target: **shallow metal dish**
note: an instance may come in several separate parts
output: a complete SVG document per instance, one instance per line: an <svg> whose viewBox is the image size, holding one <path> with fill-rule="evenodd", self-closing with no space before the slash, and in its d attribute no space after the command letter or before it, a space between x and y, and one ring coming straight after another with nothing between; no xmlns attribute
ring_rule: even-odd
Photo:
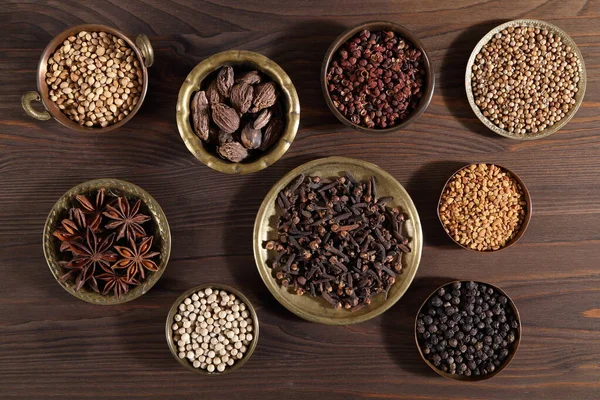
<svg viewBox="0 0 600 400"><path fill-rule="evenodd" d="M458 282L462 284L468 283L468 280L460 280L452 281L440 286L431 293L423 303L419 309L415 318L414 333L415 342L420 355L425 363L438 374L446 378L461 381L478 381L490 379L496 375L509 365L516 353L520 343L522 334L522 328L521 319L517 308L511 297L506 294L503 290L492 284L478 281L472 281L478 284L482 284L491 287L496 291L508 299L508 303L517 319L519 325L517 329L517 336L514 342L510 353L504 363L491 373L478 376L471 375L471 376L452 374L443 371L434 366L425 356L422 351L418 338L417 329L417 321L422 309L436 292L440 289Z"/></svg>
<svg viewBox="0 0 600 400"><path fill-rule="evenodd" d="M178 96L176 114L177 124L180 135L189 150L196 158L209 167L218 171L231 174L245 174L259 171L274 163L285 154L293 141L299 126L300 112L299 98L295 88L290 78L280 66L268 58L255 52L239 50L231 50L215 54L200 63L191 71L182 85ZM286 128L277 142L259 158L249 162L234 163L223 159L217 155L206 150L203 143L193 131L190 121L190 102L193 94L200 89L205 78L224 65L249 67L258 70L271 78L277 85L283 100L284 113L286 117Z"/></svg>
<svg viewBox="0 0 600 400"><path fill-rule="evenodd" d="M182 366L191 371L201 375L206 375L213 376L224 375L234 371L242 367L252 355L258 343L259 331L259 321L255 309L248 299L238 290L228 285L207 283L196 286L186 291L178 297L171 307L168 314L165 325L165 331L167 343L172 354L175 358ZM174 322L174 317L178 312L179 305L184 301L186 297L191 296L194 292L207 288L222 290L233 294L239 298L247 307L250 313L254 326L253 339L249 346L245 355L242 359L235 362L233 366L227 368L222 372L210 372L199 368L195 368L189 363L187 359L179 359L178 352L173 339L173 332L171 327Z"/></svg>
<svg viewBox="0 0 600 400"><path fill-rule="evenodd" d="M269 290L278 301L291 312L309 321L332 325L345 325L363 322L381 314L395 304L404 294L410 285L417 271L421 255L423 242L422 229L417 210L411 198L402 185L389 174L376 165L365 161L342 157L330 157L315 160L304 164L291 171L272 187L261 204L255 221L253 243L255 260L262 279ZM397 282L391 287L387 301L382 293L372 298L372 305L354 312L344 309L335 309L321 297L301 296L294 294L288 289L280 286L273 276L270 264L276 252L263 249L263 241L276 238L276 227L279 214L275 202L277 194L301 173L310 176L320 176L325 178L342 176L344 171L348 171L358 180L366 180L375 175L379 196L392 196L394 200L387 205L391 207L400 207L408 217L403 227L405 236L410 240L409 245L412 251L403 256L403 273L397 276Z"/></svg>
<svg viewBox="0 0 600 400"><path fill-rule="evenodd" d="M581 52L576 44L563 30L552 24L540 20L524 19L520 19L507 22L496 27L487 33L478 43L472 52L467 64L465 76L465 87L469 103L472 109L480 121L488 128L499 135L513 139L522 140L531 140L540 139L551 135L556 132L568 123L578 110L583 100L586 88L587 77L585 65ZM472 90L471 73L474 62L477 55L486 44L492 39L494 35L509 27L517 27L524 26L545 29L560 37L566 45L570 46L577 57L580 75L580 79L578 83L578 91L575 97L576 102L563 119L553 125L537 133L521 134L514 134L498 127L486 118L476 104Z"/></svg>
<svg viewBox="0 0 600 400"><path fill-rule="evenodd" d="M45 258L49 268L57 282L70 294L86 302L103 305L112 305L121 304L135 299L143 295L155 285L165 271L170 256L171 246L171 236L168 222L163 210L158 203L149 193L137 186L128 182L116 179L108 179L104 178L88 181L75 186L63 195L54 205L47 218L43 232L43 249ZM154 243L160 243L159 248L160 253L158 262L159 270L148 274L144 281L119 298L113 295L104 296L99 293L83 288L78 291L74 289L74 283L61 281L60 276L64 274L63 268L58 263L60 256L59 248L61 243L53 236L53 232L70 207L74 204L76 196L81 194L86 195L100 188L104 188L117 194L142 200L141 211L151 216L151 220L154 225Z"/></svg>

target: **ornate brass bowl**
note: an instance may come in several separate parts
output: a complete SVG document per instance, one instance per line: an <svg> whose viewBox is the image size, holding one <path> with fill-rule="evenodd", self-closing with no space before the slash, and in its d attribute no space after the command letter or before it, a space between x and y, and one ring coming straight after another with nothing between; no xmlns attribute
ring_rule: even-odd
<svg viewBox="0 0 600 400"><path fill-rule="evenodd" d="M368 133L384 133L397 132L419 118L422 113L426 110L430 103L433 95L435 84L435 74L428 54L419 38L412 32L403 26L392 22L384 21L371 21L360 24L345 31L336 38L327 51L322 64L320 76L323 95L328 106L332 113L345 125L357 131ZM365 29L372 31L385 30L394 32L414 45L422 54L426 74L425 77L426 81L424 89L424 93L418 106L409 117L400 123L391 127L383 129L369 128L359 125L353 123L340 112L334 105L328 90L326 77L328 69L334 55L340 47L355 35Z"/></svg>
<svg viewBox="0 0 600 400"><path fill-rule="evenodd" d="M88 181L75 186L63 195L54 205L47 218L43 232L43 249L45 258L49 268L57 282L70 294L89 303L104 305L112 305L124 303L135 299L146 293L161 277L167 266L171 249L171 236L168 222L162 209L154 198L144 190L137 186L125 181L105 178ZM91 290L87 290L85 286L78 291L75 290L75 284L68 281L61 281L60 276L64 274L64 269L57 263L61 259L59 250L60 244L59 240L53 236L53 232L62 219L73 205L78 194L87 195L101 188L106 188L108 192L132 198L141 199L142 203L141 211L151 216L151 221L154 225L154 243L160 243L159 248L160 253L158 262L159 270L148 274L145 280L139 285L131 288L129 292L118 298L112 294L104 296Z"/></svg>
<svg viewBox="0 0 600 400"><path fill-rule="evenodd" d="M469 103L473 111L479 120L489 129L499 135L513 139L522 140L531 140L540 139L551 135L559 130L568 123L578 110L583 100L586 88L587 77L585 65L581 52L576 44L563 30L552 24L543 21L528 19L521 19L507 22L496 27L487 33L477 44L473 50L467 64L465 76L465 87ZM517 134L511 133L495 125L486 117L482 113L478 106L476 105L472 89L472 70L475 59L481 50L496 34L509 27L517 27L522 26L546 29L561 38L565 44L571 47L577 56L580 76L577 93L575 97L576 102L563 119L551 126L537 133Z"/></svg>
<svg viewBox="0 0 600 400"><path fill-rule="evenodd" d="M512 346L510 353L504 363L492 372L488 374L476 376L474 375L468 376L464 375L452 374L442 371L435 366L427 359L423 353L419 342L417 330L417 323L418 317L421 313L423 308L435 294L440 289L448 286L454 283L459 282L463 284L470 281L465 280L457 281L452 281L442 285L433 291L423 303L419 309L415 318L414 333L415 342L420 355L425 363L438 374L446 378L461 381L478 381L490 379L505 369L512 360L516 353L520 343L522 334L522 330L521 319L517 307L511 298L503 290L496 286L485 282L474 281L475 283L487 285L508 299L508 305L512 310L517 320L519 325L517 329L517 336Z"/></svg>
<svg viewBox="0 0 600 400"><path fill-rule="evenodd" d="M442 204L442 200L443 194L454 176L464 169L474 164L481 164L479 163L473 163L462 167L452 174L446 182L441 192L437 207L437 216L444 230L453 242L459 246L470 251L482 253L491 253L503 250L515 244L524 234L528 226L532 216L532 201L530 193L527 187L520 177L511 170L505 167L495 163L485 163L488 164L492 164L507 172L515 179L522 189L526 203L526 214L523 222L519 230L515 236L506 243L506 245L496 250L480 251L476 249L473 249L458 242L446 229L440 215L440 207Z"/></svg>
<svg viewBox="0 0 600 400"><path fill-rule="evenodd" d="M138 35L135 43L121 32L114 28L108 26L96 24L87 24L74 26L60 33L52 39L43 52L38 64L37 77L37 83L38 91L26 92L22 97L21 104L25 111L30 117L40 120L46 120L53 118L66 127L81 132L105 132L114 130L119 128L132 119L140 108L146 95L148 84L148 68L153 64L154 58L153 49L147 36L143 34ZM137 105L125 118L118 122L107 126L103 128L82 126L65 115L49 97L49 91L46 79L49 58L54 52L68 37L85 30L92 32L106 32L124 40L136 55L143 73L143 85ZM41 101L45 109L44 111L38 111L31 105L33 101Z"/></svg>
<svg viewBox="0 0 600 400"><path fill-rule="evenodd" d="M198 64L190 73L182 85L178 96L176 115L178 130L189 151L200 161L214 170L231 174L246 174L261 170L276 162L287 151L294 139L299 126L300 110L299 99L295 88L290 78L280 66L268 58L255 52L239 50L231 50L215 54ZM270 77L278 86L283 99L284 111L286 118L286 127L277 143L260 157L249 162L233 163L223 159L207 150L202 142L193 131L190 121L190 103L193 93L199 90L204 79L209 75L224 65L248 67L259 71Z"/></svg>
<svg viewBox="0 0 600 400"><path fill-rule="evenodd" d="M330 157L315 160L304 164L291 171L272 187L261 204L255 222L253 244L255 261L262 279L269 290L278 301L291 312L309 321L332 325L345 325L363 322L380 315L396 303L404 294L410 285L418 269L423 245L422 228L417 210L409 195L399 182L377 165L360 160L342 157ZM273 276L270 264L276 255L275 251L267 251L263 246L264 241L277 237L277 221L280 215L275 203L278 193L300 174L328 178L342 176L344 171L348 171L358 180L366 180L373 176L377 179L378 196L393 196L393 201L389 203L389 207L400 207L408 217L404 225L404 236L410 239L409 245L412 251L403 256L403 274L396 276L396 283L391 287L387 300L382 293L373 297L371 305L354 312L344 309L335 309L321 297L314 298L307 295L301 296L292 293L291 289L281 287Z"/></svg>
<svg viewBox="0 0 600 400"><path fill-rule="evenodd" d="M226 285L209 283L199 285L187 290L181 295L177 299L173 304L170 309L166 319L165 328L166 339L170 350L175 359L184 367L189 370L198 374L203 375L216 376L230 373L242 367L252 355L257 345L259 336L259 321L255 309L248 299L238 290L232 287ZM254 325L253 339L248 348L243 358L235 362L233 366L227 368L222 372L209 372L200 368L194 368L192 364L186 359L180 359L178 356L178 351L173 339L173 332L171 327L174 322L174 317L178 312L178 308L185 298L202 289L208 288L222 290L234 294L247 306Z"/></svg>

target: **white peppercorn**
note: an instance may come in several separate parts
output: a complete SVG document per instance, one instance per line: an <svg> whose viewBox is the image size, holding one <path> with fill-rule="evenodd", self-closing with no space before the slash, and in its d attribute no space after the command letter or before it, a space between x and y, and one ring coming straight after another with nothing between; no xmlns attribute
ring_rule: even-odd
<svg viewBox="0 0 600 400"><path fill-rule="evenodd" d="M181 311L172 323L174 338L179 350L178 356L183 359L187 359L194 368L204 369L209 372L222 372L244 358L253 337L246 328L251 328L253 323L252 318L247 318L246 305L234 296L225 291L206 288L195 293L185 299L178 307Z"/></svg>

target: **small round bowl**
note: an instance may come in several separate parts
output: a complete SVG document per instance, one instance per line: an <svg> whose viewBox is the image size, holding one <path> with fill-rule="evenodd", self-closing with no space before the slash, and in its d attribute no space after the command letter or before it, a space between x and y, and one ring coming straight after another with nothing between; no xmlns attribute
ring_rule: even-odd
<svg viewBox="0 0 600 400"><path fill-rule="evenodd" d="M148 192L133 184L121 180L104 178L84 182L72 188L57 201L48 215L43 232L43 252L49 268L57 282L70 294L89 303L103 305L113 305L125 303L135 299L143 295L155 285L166 269L170 255L171 247L171 237L169 225L163 210L155 199ZM65 272L58 262L61 258L59 248L61 243L52 233L75 202L75 196L80 195L86 195L101 188L106 188L107 192L122 196L141 199L142 203L140 211L150 216L154 227L154 243L160 243L159 250L158 271L149 273L145 280L139 285L134 287L119 298L113 295L102 295L91 290L87 290L85 286L78 291L75 290L75 284L68 281L61 281L60 278Z"/></svg>
<svg viewBox="0 0 600 400"><path fill-rule="evenodd" d="M489 129L499 135L513 139L522 140L531 140L540 139L551 135L559 130L568 123L578 110L583 100L586 88L587 77L584 61L581 53L575 42L562 30L554 25L540 20L524 19L520 19L507 22L496 27L487 33L477 44L473 50L467 64L465 76L465 87L469 103L473 111L480 121ZM471 72L476 57L484 46L498 33L509 27L517 27L522 26L546 29L561 38L563 42L572 48L578 59L580 78L578 85L578 91L575 97L576 102L563 119L553 125L537 133L521 134L514 134L502 129L495 125L483 115L478 106L476 105L472 89Z"/></svg>
<svg viewBox="0 0 600 400"><path fill-rule="evenodd" d="M368 133L384 133L397 132L417 119L425 110L429 105L433 95L435 84L435 74L428 54L419 38L404 26L392 22L384 21L369 21L348 29L337 37L326 52L322 65L321 72L321 84L323 95L328 106L332 113L345 125L357 131ZM411 43L422 53L426 74L425 76L426 82L424 93L418 106L408 118L400 123L391 127L383 129L368 128L353 123L342 114L334 105L327 87L327 81L326 77L330 62L337 51L344 43L356 34L365 29L372 31L386 30L396 32L403 38Z"/></svg>
<svg viewBox="0 0 600 400"><path fill-rule="evenodd" d="M119 128L131 120L140 108L146 95L148 84L148 68L153 64L154 58L153 49L147 36L143 34L138 35L135 43L121 32L114 28L108 26L96 24L88 24L74 26L60 33L52 39L43 52L38 64L37 77L38 92L33 91L27 92L22 96L22 106L27 114L31 117L40 120L48 120L53 118L66 127L79 132L108 132ZM125 118L118 122L107 126L103 128L82 126L65 115L49 97L49 89L45 79L48 68L48 61L54 51L69 37L82 31L97 32L105 32L125 41L134 52L138 60L143 73L143 85L137 105ZM41 101L45 109L44 111L38 111L31 105L33 101Z"/></svg>
<svg viewBox="0 0 600 400"><path fill-rule="evenodd" d="M447 283L439 287L432 292L423 303L419 309L415 318L414 331L415 344L424 362L433 370L438 374L446 378L461 381L470 381L470 382L486 380L492 378L506 368L512 360L516 353L520 343L522 335L522 325L520 316L517 307L511 298L501 289L496 286L489 283L477 281L472 281L478 284L482 284L492 288L500 294L504 296L508 299L508 303L518 321L517 336L513 344L510 353L504 363L491 373L477 376L471 375L471 376L452 374L443 371L434 366L426 357L423 353L419 341L417 331L417 321L422 309L436 293L439 289L444 288L457 282L463 283L467 283L470 281L462 280L455 280Z"/></svg>
<svg viewBox="0 0 600 400"><path fill-rule="evenodd" d="M511 170L505 167L495 163L485 163L490 165L494 165L507 172L518 182L523 192L527 204L526 207L526 214L524 220L518 233L503 246L496 250L492 250L482 251L471 248L460 243L447 231L441 218L439 210L442 203L442 196L451 180L462 170L474 164L481 164L479 163L473 163L460 168L454 173L450 177L446 182L441 192L437 207L437 216L444 230L453 242L461 247L470 251L481 253L491 253L503 250L515 244L524 234L530 222L532 214L532 202L530 193L527 187L520 177Z"/></svg>
<svg viewBox="0 0 600 400"><path fill-rule="evenodd" d="M291 80L284 70L272 60L258 53L240 50L229 50L211 56L200 63L190 72L180 89L177 102L176 115L177 124L180 135L189 150L196 158L209 167L217 171L230 174L246 174L259 171L274 163L282 157L289 148L295 137L299 126L300 112L299 97ZM281 93L286 121L285 130L277 142L260 157L248 162L234 163L223 159L206 149L203 143L193 131L190 121L190 102L193 94L201 88L204 79L220 68L225 65L246 67L263 73L276 83Z"/></svg>
<svg viewBox="0 0 600 400"><path fill-rule="evenodd" d="M252 355L257 345L259 336L259 321L255 309L248 299L238 290L229 286L221 284L208 283L199 285L189 289L179 296L170 308L165 325L165 332L168 345L172 355L183 367L193 372L201 375L216 376L228 374L242 367ZM200 368L194 368L192 364L186 359L179 359L178 352L173 339L173 332L171 327L174 322L174 317L178 312L178 308L185 298L192 295L193 293L206 288L222 290L233 294L239 298L247 307L253 320L254 330L253 340L249 346L245 355L242 359L237 361L233 366L227 368L222 372L209 372Z"/></svg>

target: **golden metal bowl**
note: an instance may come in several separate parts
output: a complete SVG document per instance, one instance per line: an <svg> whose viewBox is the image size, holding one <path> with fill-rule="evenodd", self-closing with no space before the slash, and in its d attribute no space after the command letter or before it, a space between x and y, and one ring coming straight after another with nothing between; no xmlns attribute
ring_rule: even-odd
<svg viewBox="0 0 600 400"><path fill-rule="evenodd" d="M147 36L143 34L138 35L135 43L117 29L108 26L96 24L87 24L74 26L60 33L52 39L43 52L38 64L37 77L38 92L33 91L27 92L22 96L21 103L25 111L30 117L40 120L47 120L52 117L66 127L81 132L108 132L119 128L132 119L143 103L148 88L148 73L147 68L153 64L154 58L153 49ZM136 55L143 73L143 85L137 105L124 119L114 124L109 125L103 128L82 126L65 115L49 97L49 90L46 81L46 76L49 58L54 52L67 38L84 30L91 32L106 32L124 40ZM46 110L38 111L31 105L33 101L41 101Z"/></svg>
<svg viewBox="0 0 600 400"><path fill-rule="evenodd" d="M176 115L178 129L182 138L188 149L196 158L209 167L217 171L232 174L245 174L259 171L274 163L285 154L293 141L297 132L300 118L300 107L298 95L290 78L280 66L268 58L255 52L239 50L230 50L213 55L200 63L191 71L182 85L178 97ZM269 76L279 87L283 96L283 100L286 119L286 127L277 143L259 158L249 162L233 163L223 159L207 150L203 143L193 131L190 121L190 102L193 94L200 89L203 81L206 77L224 65L237 66L242 66L257 70Z"/></svg>
<svg viewBox="0 0 600 400"><path fill-rule="evenodd" d="M516 353L520 343L522 335L522 328L521 319L517 307L511 298L503 290L496 286L489 283L477 281L472 281L478 284L482 284L492 288L500 294L504 296L508 299L508 303L518 321L517 335L509 354L505 362L491 373L477 376L472 375L470 376L455 374L451 374L443 371L434 366L426 357L423 353L419 342L417 330L417 322L418 318L421 313L423 308L436 293L439 289L444 288L458 282L465 284L470 281L465 280L459 281L459 280L449 282L435 289L422 304L415 318L414 331L415 344L424 362L433 370L438 374L446 378L461 381L480 381L489 379L495 376L509 365Z"/></svg>
<svg viewBox="0 0 600 400"><path fill-rule="evenodd" d="M182 366L191 371L201 375L215 376L228 374L242 367L252 355L258 343L259 331L259 321L255 309L249 300L239 290L226 285L209 283L199 285L187 290L181 295L177 299L170 308L165 325L165 329L166 339L170 350L173 356ZM186 359L179 359L178 352L173 339L173 332L171 327L174 322L174 317L178 312L179 305L189 296L198 291L207 288L222 290L236 295L247 307L253 321L254 328L253 339L248 348L246 353L242 359L235 362L233 366L227 368L222 372L211 372L198 368L194 368L192 364Z"/></svg>
<svg viewBox="0 0 600 400"><path fill-rule="evenodd" d="M271 188L261 205L255 221L253 243L255 261L262 279L269 290L280 303L294 314L309 321L332 325L345 325L363 322L380 315L396 303L404 294L410 285L418 269L423 245L422 228L417 210L410 196L399 182L392 176L376 165L365 161L342 157L329 157L315 160L304 164L289 172ZM387 300L383 294L373 297L371 305L355 312L344 309L335 309L323 299L297 295L288 288L281 287L273 276L269 265L276 252L266 250L263 246L264 241L277 238L277 221L281 213L276 207L275 200L280 191L289 185L292 180L301 174L326 178L342 176L346 170L363 182L373 176L377 179L378 196L393 196L393 201L389 203L389 207L400 207L408 217L404 225L404 236L410 239L411 252L403 255L403 273L397 276L396 283L391 287Z"/></svg>
<svg viewBox="0 0 600 400"><path fill-rule="evenodd" d="M121 304L135 299L145 294L159 280L166 268L170 256L171 246L171 236L168 222L162 209L154 198L144 190L137 186L128 182L116 179L103 178L84 182L72 188L62 196L53 207L48 216L43 231L43 249L45 258L49 268L57 282L70 294L86 302L103 305L112 305ZM147 277L140 285L133 287L130 291L119 298L113 295L104 295L83 288L76 292L74 283L61 281L60 276L64 274L64 269L57 263L61 259L59 250L60 244L58 239L53 236L53 232L67 212L74 204L76 195L87 195L101 188L106 188L107 192L142 200L140 211L150 215L155 227L154 232L154 243L160 243L159 248L160 253L158 262L159 270L155 272L150 272Z"/></svg>
<svg viewBox="0 0 600 400"><path fill-rule="evenodd" d="M467 64L465 76L465 87L469 103L472 109L480 121L488 128L499 135L513 139L522 140L531 140L540 139L551 135L559 130L568 123L578 110L583 100L586 88L587 77L585 65L581 52L576 44L563 30L552 24L540 20L524 19L520 19L507 22L496 27L487 33L478 43L472 52ZM537 133L517 134L511 133L506 130L499 128L484 116L478 106L476 105L472 89L471 74L472 68L476 57L484 46L494 37L494 35L509 27L518 27L520 26L532 27L548 30L561 38L565 44L571 47L577 56L580 76L577 93L575 97L576 102L563 119L551 126Z"/></svg>
<svg viewBox="0 0 600 400"><path fill-rule="evenodd" d="M368 133L386 133L395 132L405 127L420 117L429 105L433 95L435 84L435 74L428 54L419 38L412 32L403 26L392 22L384 21L369 21L351 28L342 33L336 38L327 51L322 64L321 73L321 84L323 95L328 106L333 114L345 125L357 131ZM426 83L424 90L424 94L418 106L408 118L400 123L391 127L383 129L369 128L359 125L353 123L340 112L334 105L328 90L326 77L330 62L340 46L365 28L371 31L385 30L394 32L414 45L422 53L426 76L425 75Z"/></svg>
<svg viewBox="0 0 600 400"><path fill-rule="evenodd" d="M527 187L520 177L510 169L495 163L484 163L490 165L494 165L507 172L517 181L521 188L527 204L526 207L526 215L519 231L515 236L506 243L506 245L496 250L480 251L466 246L455 240L455 239L446 229L440 215L439 211L442 204L442 197L448 185L455 175L464 169L470 167L470 165L476 165L481 163L473 163L460 168L454 173L450 177L446 182L441 192L437 207L437 216L444 230L452 240L454 242L461 247L470 251L481 253L491 253L503 250L515 244L524 234L528 226L532 216L532 201L530 193Z"/></svg>

